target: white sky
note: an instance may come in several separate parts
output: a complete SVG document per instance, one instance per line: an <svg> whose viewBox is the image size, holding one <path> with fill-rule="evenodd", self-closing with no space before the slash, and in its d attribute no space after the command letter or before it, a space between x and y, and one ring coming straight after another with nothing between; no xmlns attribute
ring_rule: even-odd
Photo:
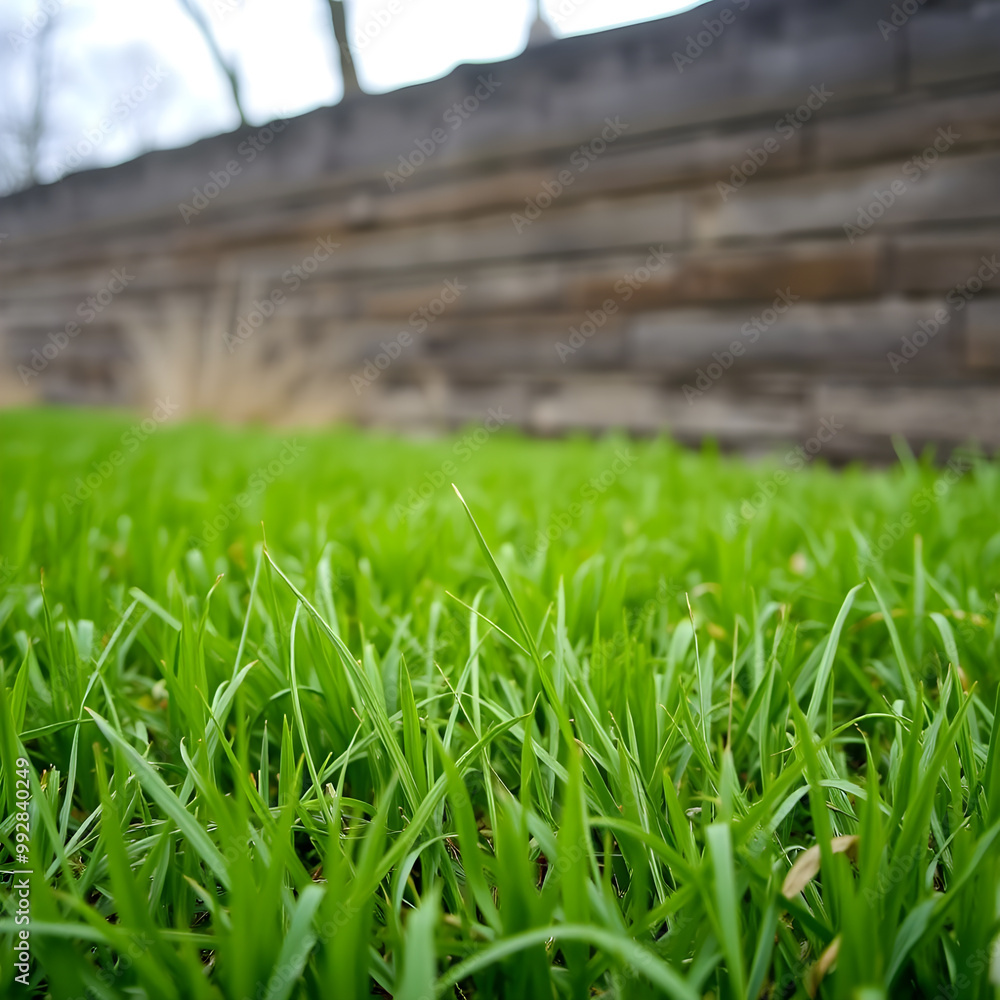
<svg viewBox="0 0 1000 1000"><path fill-rule="evenodd" d="M57 22L58 65L51 130L58 135L49 154L49 174L66 172L56 168L109 111L120 92L142 78L147 69L160 65L166 74L145 99L104 133L79 166L117 162L146 149L182 145L203 136L232 129L238 124L225 81L217 71L195 26L176 0L63 0ZM491 62L508 58L523 50L534 11L534 0L347 0L348 26L362 88L376 93L439 77L462 62ZM248 118L255 123L300 113L341 99L341 78L334 60L327 0L197 0L210 16L223 50L236 56ZM661 16L697 5L701 0L542 0L543 13L557 36L586 32ZM24 17L41 6L31 0L0 0L0 61L24 47L12 45L10 32L23 33ZM13 99L11 87L0 105Z"/></svg>

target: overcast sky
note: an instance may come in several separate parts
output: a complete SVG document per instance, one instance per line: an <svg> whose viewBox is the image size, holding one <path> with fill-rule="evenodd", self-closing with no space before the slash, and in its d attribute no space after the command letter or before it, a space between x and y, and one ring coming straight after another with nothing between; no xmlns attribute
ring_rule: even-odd
<svg viewBox="0 0 1000 1000"><path fill-rule="evenodd" d="M226 86L199 34L177 0L46 0L42 6L31 0L2 0L5 41L0 41L0 60L22 51L16 36L24 34L24 17L40 8L58 5L56 88L52 127L59 137L50 153L49 173L62 173L73 148L86 148L80 137L95 128L130 81L147 79L148 95L102 135L86 158L86 165L115 163L147 148L181 145L239 125ZM444 75L458 63L502 61L523 50L534 9L533 0L347 0L348 26L362 88L377 93ZM236 57L248 116L253 123L294 115L341 99L341 78L335 62L326 0L197 0L211 19L223 49ZM543 12L556 35L569 35L657 17L698 5L690 0L543 0ZM0 102L16 100L16 88L10 86Z"/></svg>

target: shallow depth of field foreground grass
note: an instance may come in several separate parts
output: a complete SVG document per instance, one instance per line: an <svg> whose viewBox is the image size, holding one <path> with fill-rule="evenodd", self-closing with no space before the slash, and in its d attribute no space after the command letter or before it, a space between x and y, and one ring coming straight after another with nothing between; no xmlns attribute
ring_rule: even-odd
<svg viewBox="0 0 1000 1000"><path fill-rule="evenodd" d="M52 998L457 998L993 996L1000 977L1000 752L993 723L997 692L1000 466L983 460L905 460L891 471L834 470L785 454L759 465L659 442L537 442L483 430L428 444L339 432L300 434L147 424L91 414L0 414L0 731L3 867L30 862L31 990ZM0 934L0 995L17 995L12 959L18 900L5 876ZM30 760L30 855L19 854L16 776L20 757Z"/></svg>

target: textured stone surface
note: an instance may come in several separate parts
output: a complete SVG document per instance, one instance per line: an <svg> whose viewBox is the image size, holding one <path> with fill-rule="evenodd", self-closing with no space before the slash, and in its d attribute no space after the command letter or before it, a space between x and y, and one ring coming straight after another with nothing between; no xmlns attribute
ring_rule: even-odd
<svg viewBox="0 0 1000 1000"><path fill-rule="evenodd" d="M909 19L903 30L907 31L910 56L909 80L916 86L997 74L997 54L1000 49L1000 8L994 3L973 2L934 6Z"/></svg>
<svg viewBox="0 0 1000 1000"><path fill-rule="evenodd" d="M706 435L747 451L808 441L825 419L839 424L822 457L891 456L891 435L952 444L974 437L1000 446L1000 267L990 270L1000 251L1000 0L928 2L890 32L877 21L896 16L897 0L840 0L820 5L778 0L715 0L670 18L540 45L503 64L460 66L443 79L383 95L361 95L290 121L272 135L254 127L0 198L0 314L0 404L38 400L124 404L143 409L168 392L185 412L289 423L346 420L416 432L483 425L490 412L539 434L618 427L644 434L666 429L690 442ZM185 220L180 209L232 162L239 167L223 191ZM484 85L493 90L456 129L444 124L448 108ZM417 143L444 126L442 137L421 164ZM243 143L252 135L267 140L251 160ZM130 275L123 288L107 294L115 273ZM783 294L794 304L768 318ZM724 365L734 342L747 349Z"/></svg>
<svg viewBox="0 0 1000 1000"><path fill-rule="evenodd" d="M777 302L760 303L744 312L709 310L678 310L638 316L630 329L632 357L645 370L651 366L676 371L690 371L692 366L709 364L717 353L723 355L727 378L737 378L745 369L782 364L794 368L834 363L846 372L857 366L887 366L887 353L900 350L902 340L927 327L942 326L913 360L913 364L940 366L951 351L958 359L961 353L955 321L949 319L941 326L934 318L944 306L943 301L821 304L791 301L787 296Z"/></svg>
<svg viewBox="0 0 1000 1000"><path fill-rule="evenodd" d="M1000 298L984 298L971 301L967 309L967 338L966 347L968 364L974 368L1000 370Z"/></svg>

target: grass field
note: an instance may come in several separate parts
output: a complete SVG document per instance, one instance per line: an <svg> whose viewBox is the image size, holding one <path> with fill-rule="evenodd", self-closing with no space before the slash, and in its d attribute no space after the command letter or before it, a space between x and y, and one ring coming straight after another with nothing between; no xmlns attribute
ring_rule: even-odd
<svg viewBox="0 0 1000 1000"><path fill-rule="evenodd" d="M892 470L833 469L797 452L755 464L662 441L529 441L493 428L471 429L447 441L411 442L344 431L299 434L134 422L107 415L41 412L0 414L0 731L3 869L31 869L24 893L5 875L0 933L0 994L73 998L471 998L702 997L995 997L1000 979L1000 753L997 733L1000 465L980 458L903 458ZM19 985L13 955L29 927L29 987Z"/></svg>

